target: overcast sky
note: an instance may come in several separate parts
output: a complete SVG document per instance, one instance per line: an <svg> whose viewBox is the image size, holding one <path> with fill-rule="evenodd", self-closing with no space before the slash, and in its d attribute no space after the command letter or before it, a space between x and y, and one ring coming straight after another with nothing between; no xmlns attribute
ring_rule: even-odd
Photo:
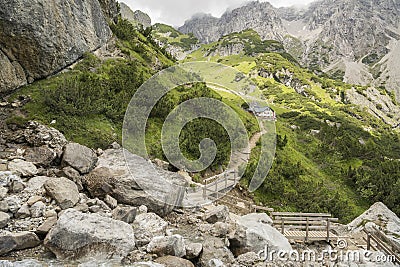
<svg viewBox="0 0 400 267"><path fill-rule="evenodd" d="M192 17L193 14L198 13L209 13L219 18L228 8L237 7L248 1L244 0L119 0L130 6L134 10L138 9L150 15L153 23L160 22L175 26L179 26L183 25L184 21ZM269 0L270 3L277 7L297 5L304 5L314 1L315 0Z"/></svg>

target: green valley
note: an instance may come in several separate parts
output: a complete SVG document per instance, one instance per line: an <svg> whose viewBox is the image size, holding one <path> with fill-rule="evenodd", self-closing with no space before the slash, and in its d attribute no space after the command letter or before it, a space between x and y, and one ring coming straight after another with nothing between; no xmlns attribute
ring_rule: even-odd
<svg viewBox="0 0 400 267"><path fill-rule="evenodd" d="M347 222L360 214L374 202L381 201L400 215L400 197L398 193L400 186L400 135L398 130L387 124L364 107L353 104L347 97L348 91L353 89L361 95L369 88L347 84L324 75L319 75L303 67L276 41L262 41L256 32L250 30L228 35L216 42L204 45L187 56L183 62L198 61L211 61L232 66L254 80L262 91L264 98L277 113L277 149L275 162L262 187L252 195L255 201L280 211L329 212ZM14 99L21 95L30 95L32 100L24 108L26 115L23 119L16 117L9 119L9 124L18 124L28 120L38 120L46 124L50 124L64 133L67 138L94 148L104 148L114 141L120 141L123 116L130 99L143 82L162 69L176 64L176 60L157 44L156 40L180 47L186 51L199 42L193 36L185 35L166 25L156 24L152 34L151 29L137 29L127 21L120 19L116 25L112 24L117 55L107 56L88 54L70 70L25 87L15 93ZM153 112L148 124L146 137L150 156L165 160L159 141L163 120L170 111L184 101L193 97L209 97L221 100L238 112L251 136L258 131L255 118L241 107L245 103L237 96L212 90L202 83L190 87L177 88L162 99ZM208 137L215 140L220 151L211 169L215 171L226 164L229 154L229 139L223 129L214 122L202 120L187 126L181 136L181 141L188 158L198 158L198 142L207 135L195 133L210 133ZM260 146L252 151L251 160L242 183L245 188L258 160ZM393 99L389 94L382 90L381 95Z"/></svg>

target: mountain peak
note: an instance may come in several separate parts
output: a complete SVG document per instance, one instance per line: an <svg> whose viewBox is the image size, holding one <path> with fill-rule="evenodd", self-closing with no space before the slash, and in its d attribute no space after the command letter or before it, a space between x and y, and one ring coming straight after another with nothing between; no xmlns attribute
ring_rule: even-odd
<svg viewBox="0 0 400 267"><path fill-rule="evenodd" d="M228 34L235 32L240 32L249 29L253 29L260 35L262 39L269 39L282 40L286 33L281 20L278 15L276 10L270 3L266 2L252 1L240 7L231 10L227 10L219 19L212 16L195 17L185 22L185 24L178 29L184 33L193 33L202 43L209 43L215 41Z"/></svg>

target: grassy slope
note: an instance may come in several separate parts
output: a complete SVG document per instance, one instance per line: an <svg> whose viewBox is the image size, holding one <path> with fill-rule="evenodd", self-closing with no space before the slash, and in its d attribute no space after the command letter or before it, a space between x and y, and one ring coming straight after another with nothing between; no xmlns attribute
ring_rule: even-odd
<svg viewBox="0 0 400 267"><path fill-rule="evenodd" d="M373 196L379 186L367 176L373 160L380 160L385 157L398 160L400 148L394 140L399 140L398 134L392 134L388 127L359 108L340 102L342 93L352 86L323 77L319 77L298 66L293 59L284 52L270 53L271 43L263 43L270 48L265 49L258 38L248 31L244 36L235 34L216 43L206 45L191 54L187 61L200 61L208 60L230 65L247 74L252 75L279 116L277 124L278 140L277 159L263 187L255 193L255 199L279 210L318 211L329 211L340 217L343 221L348 221L365 210L372 201L380 200L382 196ZM41 121L47 124L56 119L54 126L62 131L69 139L95 148L105 147L113 141L120 141L121 125L126 105L140 84L162 68L172 65L173 61L146 36L148 33L134 30L124 22L113 29L118 37L117 45L124 54L124 59L112 59L100 60L89 54L72 70L35 83L20 90L15 95L31 95L33 101L25 106L27 118ZM309 97L300 95L292 88L273 78L265 78L258 76L260 68L274 74L283 69L288 70L299 83L308 87L304 90ZM163 157L158 140L163 119L155 117L150 119L147 129L147 138L150 152L155 157ZM245 37L247 52L227 57L216 56L208 56L210 51L223 44L229 43L232 38L240 41L241 37ZM223 101L239 112L243 120L249 122L248 129L251 134L258 130L251 126L253 119L240 108L242 102L234 95L222 92L217 92ZM385 198L390 207L398 206L399 200L394 189L385 193L391 196ZM392 179L387 181L388 185L393 188L400 184L395 165ZM259 151L259 147L252 152L252 162L256 162ZM366 148L358 144L360 138L367 143ZM249 167L245 179L251 177L252 167ZM339 123L339 128L328 126L332 122ZM10 123L24 121L17 118L11 118ZM320 130L320 134L312 135L310 130ZM180 95L176 91L173 97L178 99ZM362 156L363 152L372 154L372 156ZM384 173L391 166L380 169ZM357 170L365 168L365 173ZM357 174L352 173L356 168Z"/></svg>
<svg viewBox="0 0 400 267"><path fill-rule="evenodd" d="M218 55L210 56L210 52L223 43L230 42L225 40L205 45L190 55L186 61L212 61L230 65L247 74L252 75L277 113L279 118L276 124L278 134L282 139L286 136L287 144L278 144L277 157L265 183L254 195L256 200L279 210L296 211L328 211L339 217L346 222L363 212L375 200L369 198L365 191L365 184L361 189L361 182L350 179L348 173L348 169L354 169L370 168L369 162L376 159L381 160L382 155L377 152L385 147L382 142L388 135L395 140L399 137L398 133L393 133L389 127L357 107L340 102L341 94L353 86L324 77L320 77L299 66L292 60L284 54L272 53L256 53L250 56L245 50L242 54L223 57ZM257 75L261 69L278 75L282 69L287 70L301 85L305 85L307 97L299 94L293 88L274 78L264 78ZM360 148L369 152L378 153L371 158L363 157L362 152L356 153L347 157L343 149L347 141L330 136L332 132L339 133L348 136L349 150L353 145L359 149L358 143L360 138L377 146L372 149ZM399 158L397 147L393 147L381 152ZM395 185L399 184L398 172L391 174L397 178L392 179L391 192L396 192ZM255 149L252 154L252 161L256 162L259 155L259 149ZM387 203L392 209L398 206L398 200ZM250 178L253 170L249 168L246 174L246 179ZM311 130L319 130L321 134L311 134ZM331 142L329 149L325 149L327 142ZM366 88L356 87L361 91ZM340 129L336 131L337 124Z"/></svg>
<svg viewBox="0 0 400 267"><path fill-rule="evenodd" d="M190 35L184 34L178 31L171 26L163 24L158 23L153 26L153 36L158 40L164 43L164 44L168 44L182 48L184 51L188 51L192 49L192 46L198 44L198 39L191 34Z"/></svg>

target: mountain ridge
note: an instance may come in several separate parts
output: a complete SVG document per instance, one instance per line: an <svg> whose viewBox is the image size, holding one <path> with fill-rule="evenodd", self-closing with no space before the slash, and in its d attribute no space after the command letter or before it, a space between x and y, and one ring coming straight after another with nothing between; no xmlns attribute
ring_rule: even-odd
<svg viewBox="0 0 400 267"><path fill-rule="evenodd" d="M203 43L209 43L231 33L251 29L255 30L263 40L270 39L282 42L287 50L301 62L304 66L336 76L346 82L364 85L372 84L377 87L382 86L396 93L398 100L400 96L400 76L391 70L399 68L397 61L400 62L400 4L392 0L376 1L364 0L360 1L350 0L320 0L302 8L275 8L267 2L254 1L225 13L219 18L208 16L196 16L178 29L185 33L192 33Z"/></svg>

